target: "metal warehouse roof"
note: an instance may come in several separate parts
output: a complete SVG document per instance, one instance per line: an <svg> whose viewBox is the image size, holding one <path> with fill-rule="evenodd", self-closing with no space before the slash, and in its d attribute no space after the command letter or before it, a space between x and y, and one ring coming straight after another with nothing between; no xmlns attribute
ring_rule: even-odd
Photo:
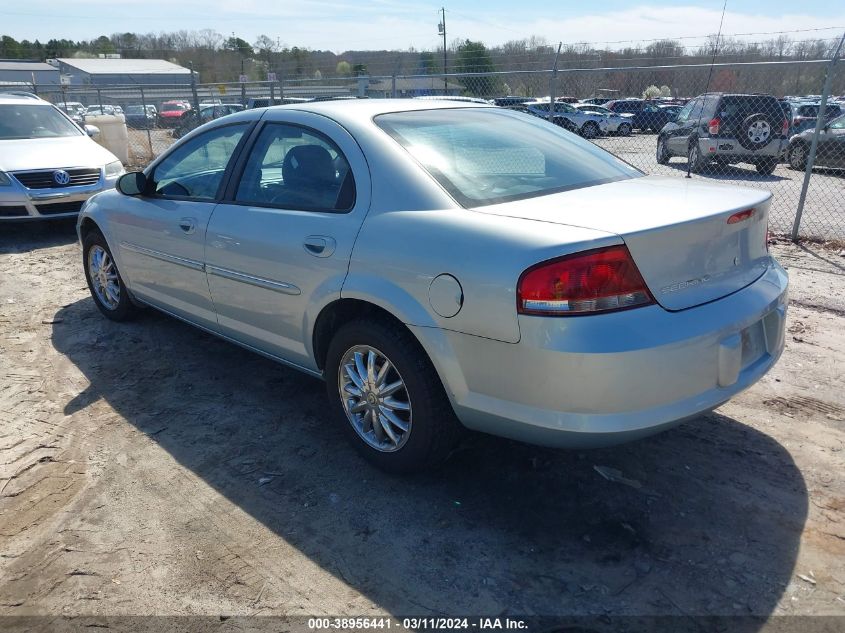
<svg viewBox="0 0 845 633"><path fill-rule="evenodd" d="M46 63L21 60L0 60L0 71L19 71L32 72L55 71L58 69Z"/></svg>
<svg viewBox="0 0 845 633"><path fill-rule="evenodd" d="M90 59L68 58L59 58L58 61L85 73L94 75L99 74L191 74L189 69L167 61L158 59L118 59L98 58Z"/></svg>

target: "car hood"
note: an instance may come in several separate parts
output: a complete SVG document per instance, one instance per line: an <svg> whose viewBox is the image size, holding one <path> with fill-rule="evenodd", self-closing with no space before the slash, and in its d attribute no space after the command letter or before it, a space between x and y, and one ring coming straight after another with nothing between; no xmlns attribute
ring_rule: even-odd
<svg viewBox="0 0 845 633"><path fill-rule="evenodd" d="M106 164L118 160L112 153L86 136L32 139L0 140L0 171L11 172L15 171L75 167L101 167Z"/></svg>

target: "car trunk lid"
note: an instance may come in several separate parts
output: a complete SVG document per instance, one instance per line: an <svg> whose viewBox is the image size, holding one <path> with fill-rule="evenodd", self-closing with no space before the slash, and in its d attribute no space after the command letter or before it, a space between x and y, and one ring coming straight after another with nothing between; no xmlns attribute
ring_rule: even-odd
<svg viewBox="0 0 845 633"><path fill-rule="evenodd" d="M766 191L719 186L692 180L663 177L642 177L509 203L479 208L475 211L575 226L615 233L623 239L655 300L667 310L681 310L712 301L742 289L760 277L771 263L765 243L771 194ZM753 212L731 220L732 216L749 210Z"/></svg>

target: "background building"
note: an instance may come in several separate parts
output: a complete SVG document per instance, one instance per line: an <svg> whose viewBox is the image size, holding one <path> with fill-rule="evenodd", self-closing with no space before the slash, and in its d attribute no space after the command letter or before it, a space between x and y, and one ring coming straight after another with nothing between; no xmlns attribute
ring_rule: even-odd
<svg viewBox="0 0 845 633"><path fill-rule="evenodd" d="M154 59L131 59L109 58L80 59L74 58L60 58L55 60L63 80L70 86L83 85L97 86L123 84L180 84L189 85L192 73L189 69L164 60Z"/></svg>
<svg viewBox="0 0 845 633"><path fill-rule="evenodd" d="M57 85L61 82L58 69L48 64L36 61L18 60L0 60L0 86L15 86L23 88L31 87L33 83L40 85Z"/></svg>

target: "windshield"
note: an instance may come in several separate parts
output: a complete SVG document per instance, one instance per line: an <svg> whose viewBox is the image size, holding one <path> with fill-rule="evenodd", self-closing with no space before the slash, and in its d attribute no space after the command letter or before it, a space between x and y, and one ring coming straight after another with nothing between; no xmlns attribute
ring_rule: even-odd
<svg viewBox="0 0 845 633"><path fill-rule="evenodd" d="M0 140L78 136L82 134L82 130L61 114L52 105L43 105L1 104L0 109Z"/></svg>
<svg viewBox="0 0 845 633"><path fill-rule="evenodd" d="M813 104L809 105L803 105L798 108L798 116L807 117L817 117L820 109L820 104ZM839 114L840 108L836 105L830 104L826 106L826 117L832 117Z"/></svg>
<svg viewBox="0 0 845 633"><path fill-rule="evenodd" d="M463 207L475 207L528 198L642 176L641 172L595 145L542 120L505 110L482 108L430 110L386 114L376 117L376 124L391 136L421 164Z"/></svg>
<svg viewBox="0 0 845 633"><path fill-rule="evenodd" d="M137 115L141 115L146 113L143 107L139 105L129 105L126 109L127 114Z"/></svg>
<svg viewBox="0 0 845 633"><path fill-rule="evenodd" d="M582 106L578 106L578 109L585 112L591 112L604 115L616 114L611 111L601 106L593 105L584 105Z"/></svg>
<svg viewBox="0 0 845 633"><path fill-rule="evenodd" d="M174 112L175 111L184 111L188 109L187 105L182 103L166 103L162 105L162 111Z"/></svg>

